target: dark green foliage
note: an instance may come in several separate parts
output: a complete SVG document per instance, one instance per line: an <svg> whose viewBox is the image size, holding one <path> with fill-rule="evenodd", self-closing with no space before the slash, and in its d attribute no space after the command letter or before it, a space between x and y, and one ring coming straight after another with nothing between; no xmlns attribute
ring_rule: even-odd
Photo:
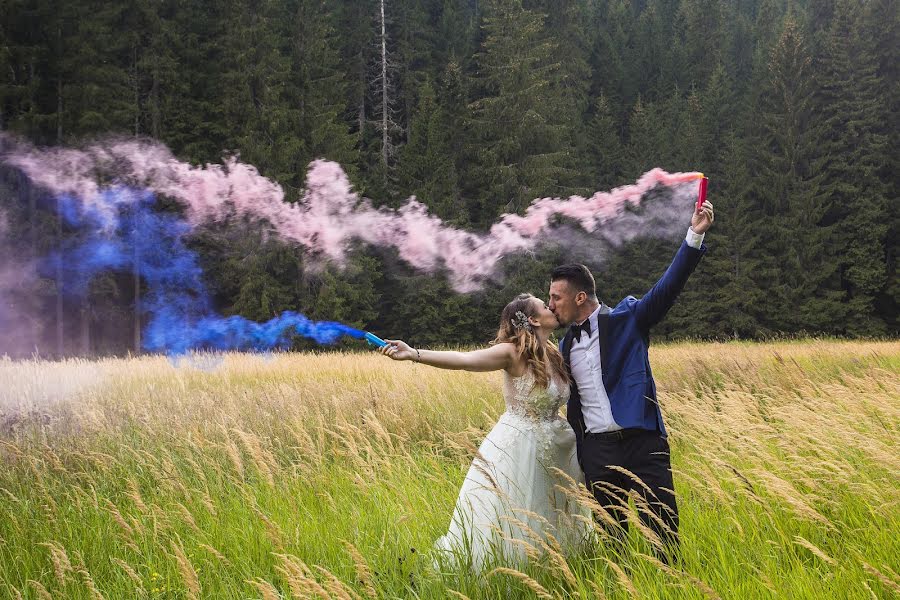
<svg viewBox="0 0 900 600"><path fill-rule="evenodd" d="M588 162L588 185L598 190L605 190L624 183L623 171L625 160L623 153L623 146L616 117L611 102L605 95L601 94L595 101L593 114L586 129L587 133L585 141L586 151L586 158Z"/></svg>
<svg viewBox="0 0 900 600"><path fill-rule="evenodd" d="M320 157L340 162L360 192L378 205L399 206L411 195L452 226L484 230L504 212L522 212L535 197L591 193L632 182L649 168L706 172L718 218L706 239L710 252L655 335L752 338L778 334L893 335L898 334L898 173L900 156L900 10L895 0L806 2L779 0L666 0L590 2L585 0L385 1L387 51L390 65L391 152L386 165L382 155L379 3L338 0L231 0L218 6L196 0L119 2L11 0L0 7L0 127L43 145L76 145L105 134L159 138L181 159L200 164L234 153L283 186L289 203L300 197L310 161ZM245 223L231 223L192 237L218 310L262 321L289 309L425 344L485 343L493 336L501 307L520 290L543 295L551 266L573 259L571 252L548 244L500 262L497 280L479 294L457 295L442 274L414 273L393 255L359 245L344 266L309 264L301 252ZM135 292L133 273L99 277L85 301L58 303L53 281L41 278L24 291L51 319L34 327L40 342L54 348L60 316L67 352L117 353L132 348ZM38 258L74 232L58 227L52 202L8 172L0 189L0 204L13 245ZM680 240L637 240L592 263L603 301L643 294L666 267Z"/></svg>
<svg viewBox="0 0 900 600"><path fill-rule="evenodd" d="M846 316L846 302L839 284L836 257L839 243L828 196L823 189L824 180L821 140L821 120L815 110L816 73L806 38L796 22L789 19L770 56L769 77L763 86L755 149L756 164L762 177L754 187L754 193L762 207L761 221L767 230L762 248L773 278L769 303L774 313L772 319L775 330L797 332L826 331L837 334Z"/></svg>
<svg viewBox="0 0 900 600"><path fill-rule="evenodd" d="M437 276L412 275L397 277L389 295L391 301L383 315L384 323L382 327L388 337L398 337L423 346L485 344L493 334L490 326L497 316L485 314L491 310L478 302L474 296L456 294L444 278Z"/></svg>
<svg viewBox="0 0 900 600"><path fill-rule="evenodd" d="M835 238L840 251L836 261L847 309L846 328L848 333L884 332L886 324L873 308L876 300L887 288L886 246L891 216L888 200L888 185L878 176L885 171L888 159L888 134L882 129L888 115L885 97L880 94L877 76L877 65L871 39L859 28L859 13L855 4L841 0L838 4L823 43L822 74L818 103L821 108L821 133L822 167L825 177L821 192L830 208L828 217L839 230Z"/></svg>
<svg viewBox="0 0 900 600"><path fill-rule="evenodd" d="M445 103L448 96L443 94L437 99L434 87L427 81L419 91L419 109L411 122L408 141L401 151L399 174L400 187L427 205L433 213L449 223L464 226L467 221L461 198L459 178L456 166L453 130L462 123L451 112L439 104L439 100ZM445 86L443 92L449 89Z"/></svg>
<svg viewBox="0 0 900 600"><path fill-rule="evenodd" d="M667 130L663 126L663 116L658 106L651 102L646 102L639 96L629 115L627 141L625 152L628 167L625 174L627 179L632 181L651 168L667 161L665 159L671 160L671 152L672 144L666 137Z"/></svg>
<svg viewBox="0 0 900 600"><path fill-rule="evenodd" d="M377 307L380 301L379 282L382 274L378 259L360 251L352 255L341 269L332 267L320 272L308 273L304 276L307 296L304 300L305 314L316 320L337 320L359 328L366 328L376 321L378 314Z"/></svg>
<svg viewBox="0 0 900 600"><path fill-rule="evenodd" d="M471 183L476 185L470 192L476 199L469 209L473 222L484 225L493 221L500 213L522 210L536 197L566 195L576 181L575 158L572 152L572 116L577 107L563 85L563 69L555 57L560 45L550 37L544 26L545 15L524 8L520 0L497 0L491 3L483 22L485 38L477 58L478 70L477 80L478 98L472 103L473 115L469 131L476 148Z"/></svg>

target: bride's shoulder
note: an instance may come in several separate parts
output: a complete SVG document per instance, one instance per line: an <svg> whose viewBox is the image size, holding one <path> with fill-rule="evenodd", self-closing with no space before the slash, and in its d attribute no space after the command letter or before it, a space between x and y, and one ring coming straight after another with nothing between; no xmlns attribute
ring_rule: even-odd
<svg viewBox="0 0 900 600"><path fill-rule="evenodd" d="M517 358L516 346L513 342L493 342L490 346L498 351L505 353L512 359Z"/></svg>
<svg viewBox="0 0 900 600"><path fill-rule="evenodd" d="M526 361L514 353L510 365L504 370L505 374L512 378L520 378L530 373L530 369Z"/></svg>

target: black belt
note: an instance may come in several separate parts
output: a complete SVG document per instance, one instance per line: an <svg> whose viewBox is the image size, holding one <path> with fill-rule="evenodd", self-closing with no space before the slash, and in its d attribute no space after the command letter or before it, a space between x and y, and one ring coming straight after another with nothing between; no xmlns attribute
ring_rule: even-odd
<svg viewBox="0 0 900 600"><path fill-rule="evenodd" d="M627 428L618 430L598 433L590 432L585 432L585 438L590 438L604 440L622 440L644 434L653 433L651 430L640 428Z"/></svg>

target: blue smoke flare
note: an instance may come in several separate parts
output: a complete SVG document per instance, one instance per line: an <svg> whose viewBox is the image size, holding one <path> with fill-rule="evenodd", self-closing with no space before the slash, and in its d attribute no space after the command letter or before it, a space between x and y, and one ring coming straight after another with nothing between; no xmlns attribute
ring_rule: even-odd
<svg viewBox="0 0 900 600"><path fill-rule="evenodd" d="M61 271L63 280L57 282L66 294L82 297L86 294L92 279L103 271L132 272L136 266L148 289L142 302L142 308L150 317L143 335L144 350L178 356L193 350L225 350L261 351L290 348L293 336L298 335L322 344L334 344L344 335L363 340L367 332L336 322L312 321L298 312L288 311L264 323L257 323L238 316L223 317L216 313L210 301L197 255L184 244L184 237L191 232L191 226L176 214L155 212L153 208L156 199L152 193L125 187L112 187L104 192L103 203L117 212L118 220L110 228L108 218L93 211L73 197L59 197L59 209L68 224L81 230L81 235L77 242L62 248L48 257L41 266L42 275L53 278Z"/></svg>

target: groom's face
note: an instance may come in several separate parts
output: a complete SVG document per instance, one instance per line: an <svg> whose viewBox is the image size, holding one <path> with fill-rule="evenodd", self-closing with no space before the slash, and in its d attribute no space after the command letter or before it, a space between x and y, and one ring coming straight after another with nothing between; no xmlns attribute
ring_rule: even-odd
<svg viewBox="0 0 900 600"><path fill-rule="evenodd" d="M554 313L560 325L564 327L570 325L574 322L579 309L579 296L585 296L584 292L576 293L573 286L566 279L560 279L551 282L550 287L548 308Z"/></svg>

